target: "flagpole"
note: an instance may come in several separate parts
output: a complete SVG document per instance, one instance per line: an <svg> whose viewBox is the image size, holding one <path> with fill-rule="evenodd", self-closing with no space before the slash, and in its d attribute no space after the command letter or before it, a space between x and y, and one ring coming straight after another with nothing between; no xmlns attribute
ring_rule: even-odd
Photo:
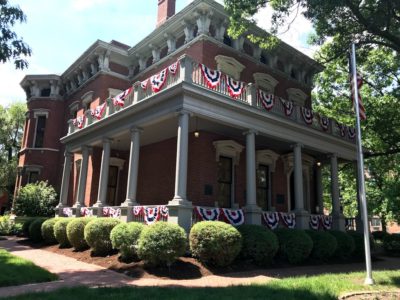
<svg viewBox="0 0 400 300"><path fill-rule="evenodd" d="M352 76L354 93L353 93L356 118L357 146L357 161L358 173L357 171L358 179L358 190L360 198L362 219L363 220L364 234L365 255L366 265L366 276L364 284L369 285L375 284L372 275L372 269L370 248L369 231L368 216L366 200L365 184L364 175L364 166L361 135L360 118L359 97L357 81L356 58L355 49L355 45L356 44L352 43L351 48L351 58Z"/></svg>

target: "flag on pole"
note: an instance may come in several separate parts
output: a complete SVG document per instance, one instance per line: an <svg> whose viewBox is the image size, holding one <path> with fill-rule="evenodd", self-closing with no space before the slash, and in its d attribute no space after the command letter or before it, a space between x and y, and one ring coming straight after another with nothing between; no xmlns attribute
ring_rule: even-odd
<svg viewBox="0 0 400 300"><path fill-rule="evenodd" d="M357 73L357 91L358 95L359 111L359 115L361 120L366 120L366 114L365 107L364 107L360 93L360 90L363 84L363 80L361 75ZM351 97L353 105L354 111L355 109L355 87L353 77L353 72L351 72L350 77ZM351 66L350 69L352 70Z"/></svg>

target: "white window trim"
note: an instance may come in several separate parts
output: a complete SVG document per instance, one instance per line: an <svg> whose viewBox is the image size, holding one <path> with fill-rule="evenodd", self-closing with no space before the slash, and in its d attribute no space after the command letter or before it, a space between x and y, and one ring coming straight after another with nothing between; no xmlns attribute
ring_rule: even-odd
<svg viewBox="0 0 400 300"><path fill-rule="evenodd" d="M274 94L275 90L275 88L279 82L279 81L270 75L266 73L254 73L253 76L256 85L260 88L269 93Z"/></svg>
<svg viewBox="0 0 400 300"><path fill-rule="evenodd" d="M268 196L267 201L268 209L270 210L274 210L274 208L272 205L272 173L274 173L276 168L276 162L280 155L271 150L259 150L257 151L256 152L256 158L257 170L260 164L261 165L268 166Z"/></svg>
<svg viewBox="0 0 400 300"><path fill-rule="evenodd" d="M232 158L235 165L238 165L240 160L240 155L244 148L245 147L232 140L221 140L219 141L214 141L213 144L216 150L216 160L218 163L220 155L221 156L223 156Z"/></svg>
<svg viewBox="0 0 400 300"><path fill-rule="evenodd" d="M293 102L298 105L303 106L305 105L305 102L308 97L308 95L301 90L296 88L290 88L286 90L288 95L288 100Z"/></svg>
<svg viewBox="0 0 400 300"><path fill-rule="evenodd" d="M36 141L37 129L38 121L38 117L43 116L45 116L47 121L49 115L49 111L46 109L33 109L34 119L36 119L34 133L34 137L33 141L32 148L38 149L42 149L41 148L35 147ZM47 128L47 123L46 126Z"/></svg>
<svg viewBox="0 0 400 300"><path fill-rule="evenodd" d="M230 76L234 79L236 80L240 80L240 76L241 72L245 69L245 66L235 59L235 58L227 56L221 55L219 55L215 57L217 64L217 66L218 70Z"/></svg>
<svg viewBox="0 0 400 300"><path fill-rule="evenodd" d="M120 177L120 173L123 169L123 168L125 161L125 160L115 157L110 157L109 167L110 166L114 166L118 167L117 177L116 188L115 197L114 201L117 201L118 200L119 190ZM116 202L114 202L113 204L115 207L116 203ZM108 181L107 184L108 186Z"/></svg>
<svg viewBox="0 0 400 300"><path fill-rule="evenodd" d="M89 104L90 106L90 104L93 100L94 91L89 91L85 93L81 98L83 107L85 107Z"/></svg>
<svg viewBox="0 0 400 300"><path fill-rule="evenodd" d="M69 111L72 116L74 111L76 111L76 113L79 109L79 101L75 101L68 106L69 107Z"/></svg>
<svg viewBox="0 0 400 300"><path fill-rule="evenodd" d="M123 91L119 89L109 88L108 87L109 97L110 98L114 97L122 92Z"/></svg>

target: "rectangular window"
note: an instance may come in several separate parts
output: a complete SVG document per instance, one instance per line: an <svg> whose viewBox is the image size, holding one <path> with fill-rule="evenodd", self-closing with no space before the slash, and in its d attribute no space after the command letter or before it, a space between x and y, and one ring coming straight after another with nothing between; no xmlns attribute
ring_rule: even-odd
<svg viewBox="0 0 400 300"><path fill-rule="evenodd" d="M42 148L44 143L44 135L46 123L46 116L38 116L37 119L36 127L36 131L34 147L37 148Z"/></svg>
<svg viewBox="0 0 400 300"><path fill-rule="evenodd" d="M39 177L39 172L37 171L30 171L28 174L28 184L30 183L34 183L38 181Z"/></svg>
<svg viewBox="0 0 400 300"><path fill-rule="evenodd" d="M117 205L116 200L117 191L118 185L118 176L119 170L117 166L110 166L109 169L108 185L107 190L107 204L111 206Z"/></svg>
<svg viewBox="0 0 400 300"><path fill-rule="evenodd" d="M259 165L258 169L257 170L257 205L263 209L261 210L267 211L268 209L268 205L269 183L269 170L268 166L263 165Z"/></svg>
<svg viewBox="0 0 400 300"><path fill-rule="evenodd" d="M232 189L232 177L233 173L232 162L232 158L224 157L221 156L218 163L218 173L217 177L218 183L218 190L217 201L219 207L229 208L231 207Z"/></svg>
<svg viewBox="0 0 400 300"><path fill-rule="evenodd" d="M371 226L375 227L379 227L381 226L381 222L379 218L372 218L371 221Z"/></svg>

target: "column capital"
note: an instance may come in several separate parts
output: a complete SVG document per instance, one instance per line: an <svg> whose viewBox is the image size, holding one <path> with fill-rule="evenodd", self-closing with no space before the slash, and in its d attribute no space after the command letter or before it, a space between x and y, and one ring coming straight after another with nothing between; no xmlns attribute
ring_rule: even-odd
<svg viewBox="0 0 400 300"><path fill-rule="evenodd" d="M193 112L190 111L186 109L178 109L176 112L177 115L186 115L193 116Z"/></svg>
<svg viewBox="0 0 400 300"><path fill-rule="evenodd" d="M139 127L134 127L130 128L130 130L131 134L136 133L141 133L145 130L143 128Z"/></svg>
<svg viewBox="0 0 400 300"><path fill-rule="evenodd" d="M329 159L330 158L333 159L331 158L336 158L337 159L338 158L338 154L336 153L332 153L327 155Z"/></svg>
<svg viewBox="0 0 400 300"><path fill-rule="evenodd" d="M92 146L84 145L83 145L79 148L81 148L81 152L86 151L90 152L94 149L93 148Z"/></svg>
<svg viewBox="0 0 400 300"><path fill-rule="evenodd" d="M73 152L69 151L69 149L66 149L64 153L65 158L72 158L74 154Z"/></svg>
<svg viewBox="0 0 400 300"><path fill-rule="evenodd" d="M102 142L103 144L106 143L112 143L113 141L113 139L107 137L103 137L105 138L102 138Z"/></svg>
<svg viewBox="0 0 400 300"><path fill-rule="evenodd" d="M292 149L299 147L300 148L304 148L304 145L301 143L295 143L290 146Z"/></svg>
<svg viewBox="0 0 400 300"><path fill-rule="evenodd" d="M254 129L249 129L245 131L244 130L243 135L247 135L252 134L258 135L258 131Z"/></svg>

